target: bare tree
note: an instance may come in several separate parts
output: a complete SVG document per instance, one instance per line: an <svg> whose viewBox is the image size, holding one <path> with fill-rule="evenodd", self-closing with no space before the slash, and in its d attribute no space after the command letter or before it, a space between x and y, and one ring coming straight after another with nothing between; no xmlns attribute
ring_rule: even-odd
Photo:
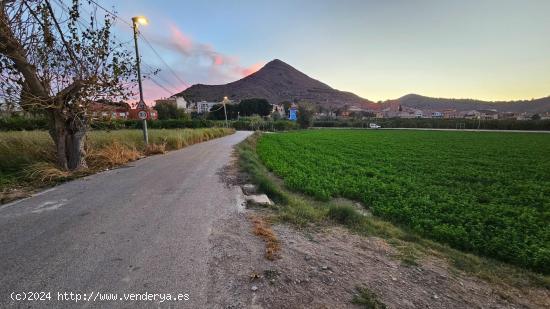
<svg viewBox="0 0 550 309"><path fill-rule="evenodd" d="M0 97L4 97L6 101L17 101L24 110L46 114L51 123L49 132L55 143L57 163L61 169L76 170L86 167L84 146L88 125L87 108L90 103L99 99L116 100L127 100L132 94L132 82L133 60L131 55L122 44L116 42L111 30L114 20L110 15L99 17L95 6L89 1L72 0L71 6L66 6L62 0L37 0L33 1L15 0L0 0Z"/></svg>

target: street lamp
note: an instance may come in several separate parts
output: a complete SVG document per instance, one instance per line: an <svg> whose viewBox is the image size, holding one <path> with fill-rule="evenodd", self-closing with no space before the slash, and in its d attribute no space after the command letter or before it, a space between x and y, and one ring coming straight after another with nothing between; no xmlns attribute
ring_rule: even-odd
<svg viewBox="0 0 550 309"><path fill-rule="evenodd" d="M139 54L137 37L138 35L138 24L144 25L148 25L148 20L143 16L132 17L133 30L135 47L136 58L137 72L138 82L139 88L140 100L136 109L140 110L139 116L143 119L143 130L144 142L146 146L148 145L147 118L148 113L147 112L147 107L144 101L143 96L143 91L141 78L140 65L140 58ZM141 111L145 111L145 117L142 117Z"/></svg>
<svg viewBox="0 0 550 309"><path fill-rule="evenodd" d="M226 103L229 101L227 96L225 96L222 102L223 103L225 118L225 124L227 128L228 126L228 122L226 108Z"/></svg>

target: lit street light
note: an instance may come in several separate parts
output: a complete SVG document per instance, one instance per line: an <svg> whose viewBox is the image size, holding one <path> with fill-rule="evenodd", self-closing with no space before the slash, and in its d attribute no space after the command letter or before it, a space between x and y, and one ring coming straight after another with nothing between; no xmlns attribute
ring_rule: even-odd
<svg viewBox="0 0 550 309"><path fill-rule="evenodd" d="M230 127L228 125L228 121L226 109L226 103L230 102L229 101L227 96L225 96L222 102L223 103L225 118L225 123L226 127Z"/></svg>
<svg viewBox="0 0 550 309"><path fill-rule="evenodd" d="M134 39L135 47L136 58L137 70L138 83L139 87L140 100L136 109L140 110L138 114L141 119L142 117L143 124L143 128L144 142L146 146L148 145L147 118L148 113L147 112L147 107L144 101L143 97L143 93L141 77L140 66L140 61L137 38L138 34L138 24L147 25L149 20L142 16L132 17ZM145 114L141 112L145 110ZM142 115L146 115L143 117Z"/></svg>

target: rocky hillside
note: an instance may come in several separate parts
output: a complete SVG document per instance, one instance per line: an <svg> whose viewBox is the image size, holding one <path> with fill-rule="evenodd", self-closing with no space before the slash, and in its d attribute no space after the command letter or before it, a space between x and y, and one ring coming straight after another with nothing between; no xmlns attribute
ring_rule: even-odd
<svg viewBox="0 0 550 309"><path fill-rule="evenodd" d="M210 101L221 101L224 96L228 96L232 100L240 100L250 98L265 98L272 104L287 101L299 101L304 100L324 106L328 108L333 107L337 108L346 105L361 106L366 107L373 102L349 92L345 92L337 90L323 83L308 76L282 61L277 59L268 63L260 70L246 77L234 82L223 85L206 85L200 84L194 85L179 94L188 100L195 101L205 100Z"/></svg>

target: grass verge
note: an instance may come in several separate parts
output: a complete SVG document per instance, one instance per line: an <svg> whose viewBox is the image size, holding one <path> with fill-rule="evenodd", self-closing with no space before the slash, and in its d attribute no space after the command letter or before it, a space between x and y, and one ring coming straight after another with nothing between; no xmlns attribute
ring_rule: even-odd
<svg viewBox="0 0 550 309"><path fill-rule="evenodd" d="M352 303L359 305L367 309L383 309L387 308L385 304L378 300L376 294L371 291L366 287L357 287L356 290L357 293L353 296Z"/></svg>
<svg viewBox="0 0 550 309"><path fill-rule="evenodd" d="M550 288L550 277L491 259L477 256L459 251L448 246L421 237L405 228L399 227L376 217L362 215L352 201L335 201L323 202L286 189L282 181L273 175L261 162L256 152L256 145L261 133L255 133L237 147L240 168L249 175L250 181L258 185L259 189L265 193L276 202L277 206L272 214L272 220L290 223L299 228L313 228L335 224L340 224L346 227L353 233L366 236L376 236L384 239L400 253L395 257L402 261L403 265L417 265L422 256L431 255L446 259L454 270L460 270L493 283L503 283L518 287L539 287Z"/></svg>
<svg viewBox="0 0 550 309"><path fill-rule="evenodd" d="M54 184L125 164L145 156L164 153L167 151L180 149L187 146L234 133L235 129L217 128L207 128L203 129L154 129L149 131L149 146L145 147L141 131L137 130L97 131L92 131L88 133L86 144L86 160L88 164L88 169L75 172L62 171L55 166L55 151L53 142L46 131L27 131L0 132L0 204L27 195L37 188L50 186Z"/></svg>

